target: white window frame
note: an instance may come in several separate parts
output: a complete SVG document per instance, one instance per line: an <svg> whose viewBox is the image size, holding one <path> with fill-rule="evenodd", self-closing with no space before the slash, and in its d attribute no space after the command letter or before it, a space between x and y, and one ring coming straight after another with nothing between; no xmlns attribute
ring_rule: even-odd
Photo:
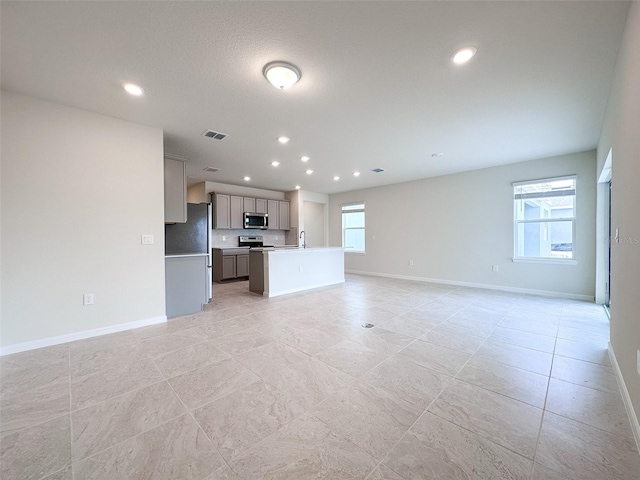
<svg viewBox="0 0 640 480"><path fill-rule="evenodd" d="M514 254L512 260L513 262L532 263L540 263L570 265L577 265L576 232L577 204L577 193L578 175L568 175L570 176L553 177L527 181L515 182L512 183L512 195L514 222ZM515 189L519 186L558 181L563 180L574 180L575 184L573 192L574 200L572 217L529 219L518 220L517 216L516 197ZM518 227L520 224L543 223L565 222L572 221L572 258L529 257L525 256L518 256ZM529 194L529 198L544 198L551 195L541 194L539 197L534 194ZM563 193L563 195L571 195L569 194Z"/></svg>
<svg viewBox="0 0 640 480"><path fill-rule="evenodd" d="M366 255L366 206L364 201L359 201L361 202L356 202L344 204L341 205L341 217L342 227L341 225L342 233L342 247L345 249L344 254L362 255ZM345 230L363 230L364 234L364 250L347 250L345 244ZM358 213L363 212L365 219L365 223L364 227L344 227L344 222L343 218L345 213ZM357 205L362 205L362 209L353 210L349 210L345 211L343 207L355 206Z"/></svg>

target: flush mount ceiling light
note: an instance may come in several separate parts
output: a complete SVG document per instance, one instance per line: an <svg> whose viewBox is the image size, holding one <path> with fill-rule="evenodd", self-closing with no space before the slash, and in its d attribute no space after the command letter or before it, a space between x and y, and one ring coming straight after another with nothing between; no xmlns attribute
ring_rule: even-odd
<svg viewBox="0 0 640 480"><path fill-rule="evenodd" d="M279 61L266 64L263 70L263 74L268 81L275 87L281 90L284 90L290 88L300 80L301 76L300 70L290 63Z"/></svg>
<svg viewBox="0 0 640 480"><path fill-rule="evenodd" d="M302 162L306 162L310 160L310 157L305 155L303 156L301 156L300 159Z"/></svg>
<svg viewBox="0 0 640 480"><path fill-rule="evenodd" d="M272 161L271 164L272 166L276 167L280 165L280 162L276 160L277 161Z"/></svg>
<svg viewBox="0 0 640 480"><path fill-rule="evenodd" d="M290 140L290 138L285 136L281 136L276 139L282 144L285 144L289 142Z"/></svg>
<svg viewBox="0 0 640 480"><path fill-rule="evenodd" d="M144 90L141 86L131 83L126 83L122 85L124 86L123 87L128 94L135 96L141 96L144 94Z"/></svg>
<svg viewBox="0 0 640 480"><path fill-rule="evenodd" d="M473 46L468 46L459 49L455 51L451 58L452 62L458 65L466 64L472 57L474 57L477 52L477 48Z"/></svg>
<svg viewBox="0 0 640 480"><path fill-rule="evenodd" d="M295 188L296 190L300 190L301 188L301 186L300 185L296 185Z"/></svg>
<svg viewBox="0 0 640 480"><path fill-rule="evenodd" d="M358 171L354 171L353 174L353 176L358 177L360 174L360 172Z"/></svg>
<svg viewBox="0 0 640 480"><path fill-rule="evenodd" d="M251 179L251 177L247 176L245 176L244 179L246 181L250 181Z"/></svg>
<svg viewBox="0 0 640 480"><path fill-rule="evenodd" d="M338 181L340 178L339 176L334 176L333 179L334 181Z"/></svg>
<svg viewBox="0 0 640 480"><path fill-rule="evenodd" d="M308 175L310 175L314 172L313 171L312 169L308 169L304 172Z"/></svg>

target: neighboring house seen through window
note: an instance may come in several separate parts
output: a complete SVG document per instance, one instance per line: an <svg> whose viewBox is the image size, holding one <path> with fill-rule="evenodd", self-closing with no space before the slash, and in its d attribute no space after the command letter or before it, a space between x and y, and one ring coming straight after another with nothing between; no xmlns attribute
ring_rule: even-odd
<svg viewBox="0 0 640 480"><path fill-rule="evenodd" d="M363 202L356 204L342 205L342 245L346 252L365 253L365 206Z"/></svg>
<svg viewBox="0 0 640 480"><path fill-rule="evenodd" d="M574 251L575 231L576 191L576 176L571 176L526 182L514 182L515 236L515 259L575 260Z"/></svg>

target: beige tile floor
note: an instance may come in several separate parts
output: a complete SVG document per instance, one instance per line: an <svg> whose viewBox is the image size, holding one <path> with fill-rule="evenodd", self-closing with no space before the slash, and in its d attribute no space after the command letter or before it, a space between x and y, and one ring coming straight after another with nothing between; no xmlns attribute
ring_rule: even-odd
<svg viewBox="0 0 640 480"><path fill-rule="evenodd" d="M202 313L154 326L2 357L0 390L1 478L63 480L100 479L352 479L595 479L640 479L640 458L607 353L608 321L601 307L590 303L370 277L350 276L343 285L268 300L248 293L247 281L214 286L215 301ZM372 329L361 328L363 322L375 323Z"/></svg>

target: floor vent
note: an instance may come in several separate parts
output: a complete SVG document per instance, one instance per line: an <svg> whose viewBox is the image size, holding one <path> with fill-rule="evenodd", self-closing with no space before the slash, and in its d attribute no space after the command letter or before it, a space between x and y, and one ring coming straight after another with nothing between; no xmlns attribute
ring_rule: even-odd
<svg viewBox="0 0 640 480"><path fill-rule="evenodd" d="M227 134L222 133L211 130L206 130L202 135L206 137L212 138L217 140L221 140L228 136L227 135Z"/></svg>

